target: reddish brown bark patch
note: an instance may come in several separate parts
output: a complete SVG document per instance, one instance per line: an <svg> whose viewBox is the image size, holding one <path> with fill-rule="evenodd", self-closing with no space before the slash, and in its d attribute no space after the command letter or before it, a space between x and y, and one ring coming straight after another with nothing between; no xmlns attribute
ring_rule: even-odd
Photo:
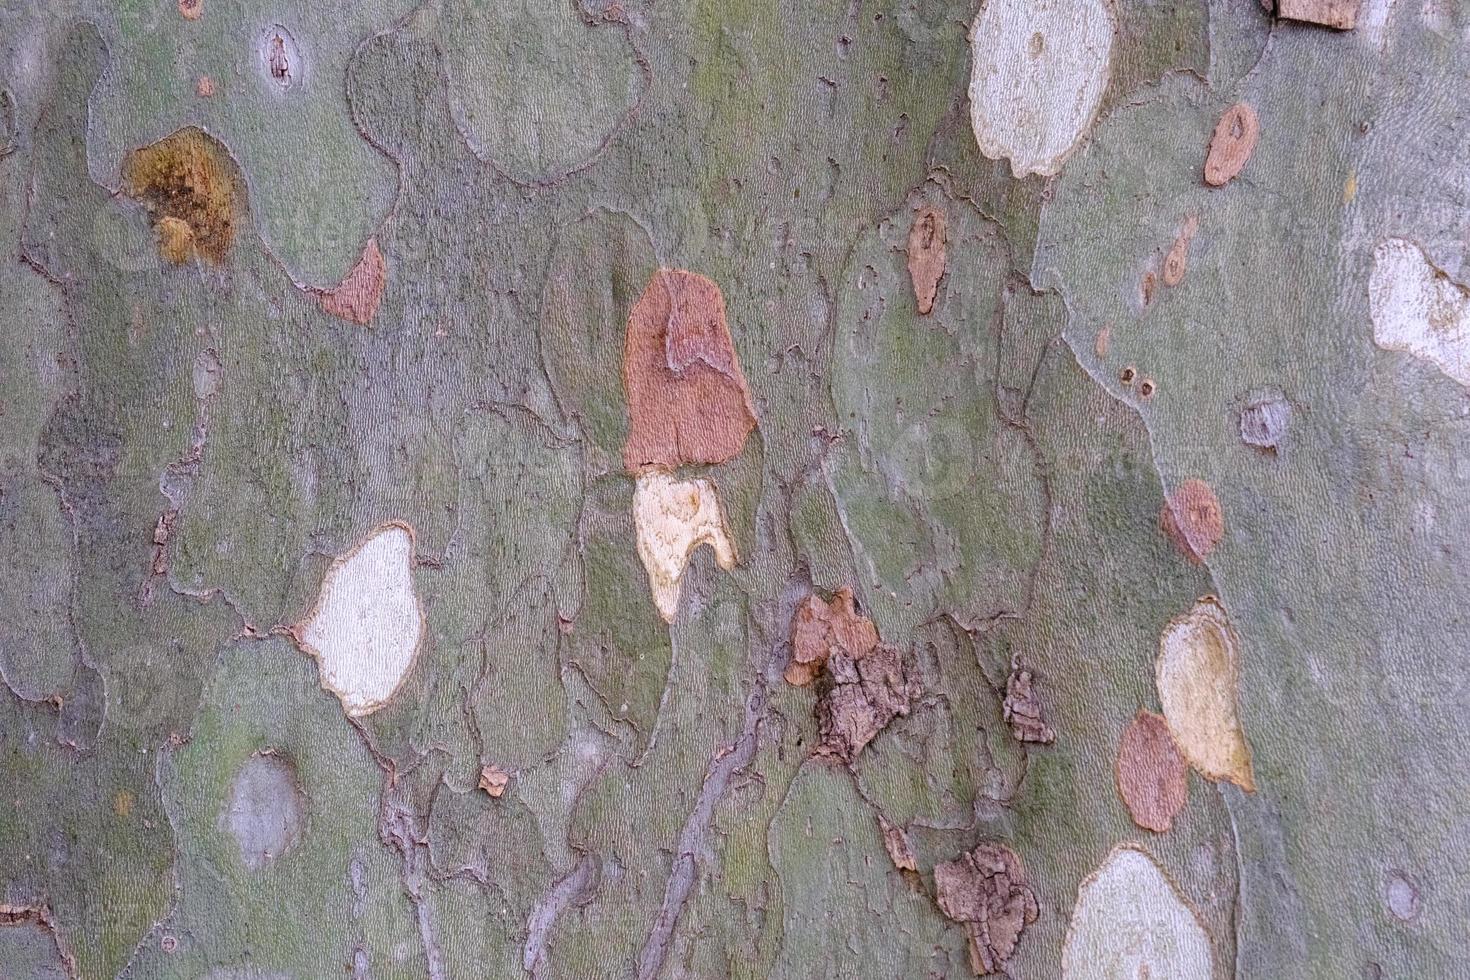
<svg viewBox="0 0 1470 980"><path fill-rule="evenodd" d="M1211 487L1203 481L1196 479L1186 480L1168 499L1160 511L1160 527L1177 548L1195 563L1201 562L1211 554L1222 540L1224 531L1223 513L1219 501Z"/></svg>
<svg viewBox="0 0 1470 980"><path fill-rule="evenodd" d="M1179 234L1163 261L1162 278L1165 286L1174 287L1181 283L1187 270L1188 256L1192 239L1198 228L1197 216L1189 215L1184 221Z"/></svg>
<svg viewBox="0 0 1470 980"><path fill-rule="evenodd" d="M787 682L798 687L810 684L821 671L831 654L840 653L854 660L863 659L879 642L878 632L871 620L857 612L851 590L841 587L827 603L817 595L811 595L798 606L791 623L791 658L784 675Z"/></svg>
<svg viewBox="0 0 1470 980"><path fill-rule="evenodd" d="M907 248L907 263L920 315L927 315L932 311L939 283L946 270L946 219L943 210L927 205L918 212L909 232Z"/></svg>
<svg viewBox="0 0 1470 980"><path fill-rule="evenodd" d="M650 466L672 469L682 465L717 464L737 456L756 422L749 389L738 361L727 321L723 297L718 285L706 277L682 270L662 269L656 272L633 308L628 322L622 371L631 414L631 427L624 449L625 469L634 474Z"/></svg>
<svg viewBox="0 0 1470 980"><path fill-rule="evenodd" d="M178 0L178 10L183 17L189 20L198 20L202 14L203 0Z"/></svg>
<svg viewBox="0 0 1470 980"><path fill-rule="evenodd" d="M369 239L360 259L348 275L339 285L329 290L313 290L320 306L326 313L352 323L365 326L371 322L379 307L386 280L386 262L374 239Z"/></svg>
<svg viewBox="0 0 1470 980"><path fill-rule="evenodd" d="M196 95L202 98L211 98L217 93L216 84L210 76L206 75L201 75L196 82Z"/></svg>
<svg viewBox="0 0 1470 980"><path fill-rule="evenodd" d="M969 941L969 956L975 973L982 976L1003 971L1025 928L1037 918L1039 910L1035 896L1028 884L1020 858L1010 849L998 843L981 843L973 849L935 867L936 898L941 911L951 920L965 925Z"/></svg>
<svg viewBox="0 0 1470 980"><path fill-rule="evenodd" d="M896 717L907 715L913 698L918 695L918 685L910 676L901 651L891 646L878 644L859 660L838 652L830 655L819 683L816 710L820 743L814 755L850 764L874 737Z"/></svg>
<svg viewBox="0 0 1470 980"><path fill-rule="evenodd" d="M1188 799L1188 768L1174 741L1165 717L1141 709L1125 728L1119 740L1116 773L1118 791L1134 822L1142 828L1159 833L1166 832Z"/></svg>
<svg viewBox="0 0 1470 980"><path fill-rule="evenodd" d="M493 798L498 798L503 795L510 781L510 774L498 766L492 765L487 765L482 768L478 783L478 787Z"/></svg>
<svg viewBox="0 0 1470 980"><path fill-rule="evenodd" d="M1223 186L1240 173L1253 153L1259 136L1259 121L1254 109L1248 103L1240 102L1227 109L1217 123L1210 141L1204 168L1204 179L1210 186Z"/></svg>
<svg viewBox="0 0 1470 980"><path fill-rule="evenodd" d="M1007 681L1007 690L1003 705L1003 716L1017 741L1049 744L1055 740L1055 731L1045 723L1041 704L1035 693L1031 672L1014 663Z"/></svg>
<svg viewBox="0 0 1470 980"><path fill-rule="evenodd" d="M1361 0L1279 0L1278 15L1283 18L1314 23L1341 30L1350 30L1354 28Z"/></svg>

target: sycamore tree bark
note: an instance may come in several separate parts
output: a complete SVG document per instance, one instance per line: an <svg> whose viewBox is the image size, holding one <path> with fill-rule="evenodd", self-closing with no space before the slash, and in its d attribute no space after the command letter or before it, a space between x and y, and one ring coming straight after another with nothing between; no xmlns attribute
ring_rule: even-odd
<svg viewBox="0 0 1470 980"><path fill-rule="evenodd" d="M1391 978L1470 975L1470 704L1470 392L1470 14L1462 3L1412 0L1039 0L333 0L297 5L230 0L6 0L0 4L0 677L0 976L210 980L605 978Z"/></svg>

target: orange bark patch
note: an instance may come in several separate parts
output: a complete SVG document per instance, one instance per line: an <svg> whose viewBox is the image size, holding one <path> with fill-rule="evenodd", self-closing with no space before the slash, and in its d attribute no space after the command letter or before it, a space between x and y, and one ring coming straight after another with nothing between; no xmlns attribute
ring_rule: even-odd
<svg viewBox="0 0 1470 980"><path fill-rule="evenodd" d="M857 661L867 655L879 642L877 630L871 620L856 611L852 591L842 587L833 596L830 602L825 602L816 594L811 595L797 608L791 623L791 658L783 676L791 685L802 686L810 684L820 672L831 654L838 653Z"/></svg>
<svg viewBox="0 0 1470 980"><path fill-rule="evenodd" d="M234 161L219 141L196 127L187 127L127 155L122 166L123 192L145 203L160 238L160 248L170 261L181 262L196 253L213 264L222 263L232 244L236 229L246 213L244 185Z"/></svg>
<svg viewBox="0 0 1470 980"><path fill-rule="evenodd" d="M629 315L622 372L632 421L624 452L625 468L633 475L650 466L673 469L681 465L722 463L738 455L756 422L749 388L739 364L727 322L723 297L718 285L706 277L688 271L663 269L655 273Z"/></svg>
<svg viewBox="0 0 1470 980"><path fill-rule="evenodd" d="M345 279L331 290L313 290L323 311L344 320L364 326L370 323L378 308L386 282L386 262L374 239L369 239L360 259Z"/></svg>
<svg viewBox="0 0 1470 980"><path fill-rule="evenodd" d="M202 14L203 0L178 0L178 10L183 17L189 20L198 20Z"/></svg>
<svg viewBox="0 0 1470 980"><path fill-rule="evenodd" d="M1240 173L1254 151L1259 135L1259 121L1254 109L1247 103L1242 102L1229 107L1218 121L1210 141L1204 168L1204 179L1210 186L1223 186Z"/></svg>
<svg viewBox="0 0 1470 980"><path fill-rule="evenodd" d="M478 783L478 787L492 797L497 798L502 796L510 781L510 774L496 765L487 765L482 769Z"/></svg>
<svg viewBox="0 0 1470 980"><path fill-rule="evenodd" d="M1160 513L1160 527L1179 550L1196 563L1201 562L1213 552L1223 538L1224 526L1221 506L1212 488L1204 481L1192 479L1184 482L1167 500Z"/></svg>
<svg viewBox="0 0 1470 980"><path fill-rule="evenodd" d="M946 267L946 221L944 211L927 205L916 215L908 237L907 252L907 263L920 314L927 315L932 311L938 286Z"/></svg>
<svg viewBox="0 0 1470 980"><path fill-rule="evenodd" d="M1174 818L1188 801L1188 768L1174 741L1165 717L1141 709L1125 728L1119 740L1116 773L1118 791L1134 822L1142 828L1161 833L1169 829Z"/></svg>

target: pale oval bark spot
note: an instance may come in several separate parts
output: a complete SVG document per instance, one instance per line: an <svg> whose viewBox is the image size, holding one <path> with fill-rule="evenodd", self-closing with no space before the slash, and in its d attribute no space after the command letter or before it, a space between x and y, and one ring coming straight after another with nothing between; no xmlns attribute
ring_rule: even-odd
<svg viewBox="0 0 1470 980"><path fill-rule="evenodd" d="M1368 288L1374 341L1381 349L1406 352L1428 360L1459 384L1470 386L1470 292L1433 265L1418 245L1402 238L1390 238L1380 243L1374 250L1374 265Z"/></svg>
<svg viewBox="0 0 1470 980"><path fill-rule="evenodd" d="M1214 975L1210 940L1197 916L1151 856L1137 847L1125 845L1115 848L1099 868L1080 885L1063 950L1062 971L1063 980L1128 980L1178 978L1208 978Z"/></svg>
<svg viewBox="0 0 1470 980"><path fill-rule="evenodd" d="M306 801L297 781L296 769L288 759L268 751L251 756L238 771L232 783L227 805L220 819L221 825L230 832L237 842L242 863L253 872L261 870L281 857L298 843L304 833L306 821Z"/></svg>
<svg viewBox="0 0 1470 980"><path fill-rule="evenodd" d="M1116 26L1110 5L1104 0L989 0L976 18L971 32L972 74L969 90L972 125L981 153L992 159L1009 158L1014 175L1055 175L1080 143L1097 114L1109 77L1110 57Z"/></svg>
<svg viewBox="0 0 1470 980"><path fill-rule="evenodd" d="M1180 750L1191 765L1212 781L1229 780L1247 791L1254 791L1251 753L1238 717L1237 696L1239 661L1239 639L1222 606L1213 596L1198 599L1190 611L1171 620L1162 633L1156 667L1157 685L1163 712Z"/></svg>
<svg viewBox="0 0 1470 980"><path fill-rule="evenodd" d="M707 479L677 480L665 470L648 470L637 478L634 502L634 516L638 551L647 572L655 604L665 621L672 623L677 613L681 579L693 550L707 543L714 549L717 562L724 569L734 568L736 560L735 550L726 529L724 516L713 484Z"/></svg>
<svg viewBox="0 0 1470 980"><path fill-rule="evenodd" d="M379 709L393 697L414 661L423 633L423 613L412 582L414 539L410 527L397 522L381 525L348 554L336 560L326 573L316 607L293 631L300 645L319 661L323 686L339 696L348 715L361 716Z"/></svg>

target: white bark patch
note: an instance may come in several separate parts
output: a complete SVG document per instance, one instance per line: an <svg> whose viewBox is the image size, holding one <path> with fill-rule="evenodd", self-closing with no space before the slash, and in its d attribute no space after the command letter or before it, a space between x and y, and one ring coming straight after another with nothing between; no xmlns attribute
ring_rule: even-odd
<svg viewBox="0 0 1470 980"><path fill-rule="evenodd" d="M1198 599L1190 611L1171 620L1162 633L1156 667L1158 691L1163 712L1180 751L1194 768L1213 781L1227 780L1250 792L1254 790L1251 754L1238 718L1237 701L1239 639L1222 606L1213 596Z"/></svg>
<svg viewBox="0 0 1470 980"><path fill-rule="evenodd" d="M1388 351L1403 351L1427 359L1460 385L1470 386L1470 293L1433 265L1419 246L1405 239L1391 238L1378 244L1374 252L1374 266L1369 283L1369 303L1375 344Z"/></svg>
<svg viewBox="0 0 1470 980"><path fill-rule="evenodd" d="M293 631L300 645L319 661L323 686L337 695L349 716L364 716L386 704L397 690L414 661L423 634L423 615L412 581L414 538L409 526L391 522L376 529L353 550L333 563L325 575L318 601L306 620Z"/></svg>
<svg viewBox="0 0 1470 980"><path fill-rule="evenodd" d="M1062 971L1063 980L1139 980L1143 978L1207 978L1214 975L1210 941L1200 921L1153 859L1142 850L1127 845L1115 848L1101 866L1081 884L1063 950Z"/></svg>
<svg viewBox="0 0 1470 980"><path fill-rule="evenodd" d="M1014 176L1056 174L1081 141L1096 116L1109 79L1110 57L1116 26L1108 0L990 0L977 16L971 33L972 75L969 91L972 125L981 153L992 159L1009 158Z"/></svg>
<svg viewBox="0 0 1470 980"><path fill-rule="evenodd" d="M634 512L638 551L648 574L654 601L665 621L673 623L677 612L681 579L693 551L704 543L713 547L719 566L727 570L734 567L736 559L713 483L702 478L678 482L666 471L650 470L638 476L634 500Z"/></svg>

